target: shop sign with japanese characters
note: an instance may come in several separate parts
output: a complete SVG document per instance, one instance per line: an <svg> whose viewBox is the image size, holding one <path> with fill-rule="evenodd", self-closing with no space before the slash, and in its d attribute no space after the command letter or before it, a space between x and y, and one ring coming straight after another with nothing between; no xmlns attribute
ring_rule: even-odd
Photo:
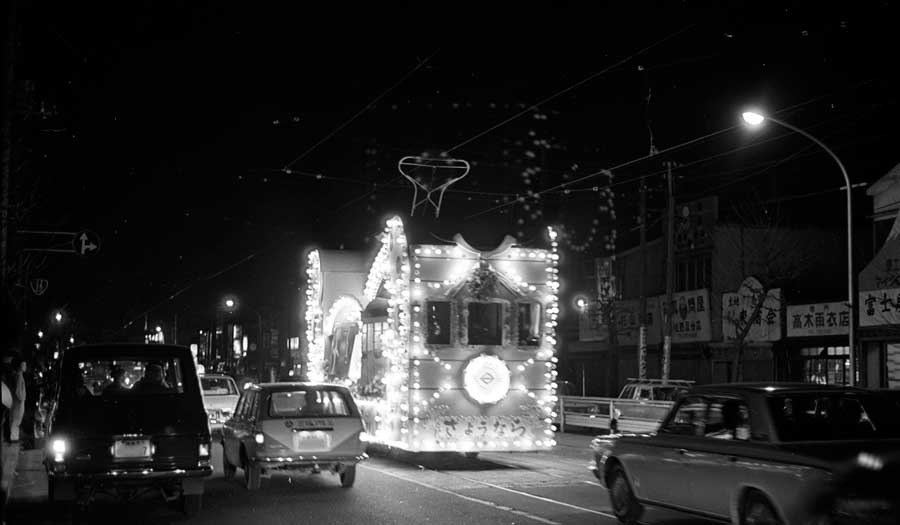
<svg viewBox="0 0 900 525"><path fill-rule="evenodd" d="M748 322L752 322L744 339L747 342L762 342L777 341L782 338L782 321L784 313L784 306L782 302L780 289L772 289L767 292L754 322L752 318L764 289L759 281L752 277L748 277L736 293L723 293L723 306L722 329L725 341L734 341L738 339L739 332L746 328Z"/></svg>
<svg viewBox="0 0 900 525"><path fill-rule="evenodd" d="M796 305L788 305L787 310L787 337L795 337L845 335L849 330L850 313L846 302L829 302L827 303L820 303Z"/></svg>
<svg viewBox="0 0 900 525"><path fill-rule="evenodd" d="M900 288L893 288L891 289L873 290L860 292L859 303L859 314L860 326L871 326L900 324Z"/></svg>
<svg viewBox="0 0 900 525"><path fill-rule="evenodd" d="M709 301L709 294L707 289L700 289L673 294L672 308L673 312L673 343L706 342L711 340ZM638 338L640 322L638 299L616 302L617 328L617 343L625 345L638 344ZM647 344L651 345L660 343L665 329L663 308L665 304L665 296L658 296L647 299Z"/></svg>

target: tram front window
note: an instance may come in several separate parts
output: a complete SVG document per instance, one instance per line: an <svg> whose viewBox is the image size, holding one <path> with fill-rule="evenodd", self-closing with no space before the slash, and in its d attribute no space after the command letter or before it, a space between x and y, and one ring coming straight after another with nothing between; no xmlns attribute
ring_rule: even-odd
<svg viewBox="0 0 900 525"><path fill-rule="evenodd" d="M502 305L499 303L480 303L474 302L468 304L468 344L473 345L498 345L502 344Z"/></svg>

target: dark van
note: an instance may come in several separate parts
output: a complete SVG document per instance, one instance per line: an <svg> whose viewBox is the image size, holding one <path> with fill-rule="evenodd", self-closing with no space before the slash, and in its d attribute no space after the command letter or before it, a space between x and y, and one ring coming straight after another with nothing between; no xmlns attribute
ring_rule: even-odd
<svg viewBox="0 0 900 525"><path fill-rule="evenodd" d="M106 493L118 497L131 498L148 489L161 491L167 500L180 499L185 513L192 516L200 511L205 478L213 473L210 463L210 431L195 363L188 348L169 345L106 344L74 347L66 350L61 363L56 406L51 416L45 461L49 483L48 492L50 500L89 504L98 493Z"/></svg>

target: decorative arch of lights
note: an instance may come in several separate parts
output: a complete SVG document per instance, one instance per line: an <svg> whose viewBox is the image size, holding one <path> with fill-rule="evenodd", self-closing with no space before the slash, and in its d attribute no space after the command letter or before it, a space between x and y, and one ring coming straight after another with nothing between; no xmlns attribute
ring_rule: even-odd
<svg viewBox="0 0 900 525"><path fill-rule="evenodd" d="M384 424L375 437L383 443L402 447L406 440L397 440L390 428L399 426L400 438L405 437L409 432L410 407L408 401L409 375L410 289L410 267L408 245L403 223L397 215L387 220L381 238L382 245L373 262L367 277L364 294L367 301L374 300L382 284L389 295L387 311L387 326L381 336L382 347L389 364L383 379L386 395L383 401L375 403L376 419Z"/></svg>
<svg viewBox="0 0 900 525"><path fill-rule="evenodd" d="M323 320L323 312L321 308L322 288L322 277L320 256L318 250L311 250L307 256L306 274L307 278L305 318L306 323L307 375L310 380L316 381L324 378L323 365L324 367Z"/></svg>

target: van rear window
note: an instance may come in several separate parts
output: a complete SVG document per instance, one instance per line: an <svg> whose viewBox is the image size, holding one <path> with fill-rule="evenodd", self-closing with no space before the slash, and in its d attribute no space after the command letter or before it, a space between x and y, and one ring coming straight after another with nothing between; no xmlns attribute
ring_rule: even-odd
<svg viewBox="0 0 900 525"><path fill-rule="evenodd" d="M66 393L78 398L97 397L144 396L162 394L182 394L184 390L183 371L184 367L179 358L161 356L146 359L133 357L123 360L103 358L78 360L76 369L70 371Z"/></svg>
<svg viewBox="0 0 900 525"><path fill-rule="evenodd" d="M333 416L351 416L350 404L341 391L324 389L311 389L299 390L274 392L270 393L269 417L310 417Z"/></svg>

